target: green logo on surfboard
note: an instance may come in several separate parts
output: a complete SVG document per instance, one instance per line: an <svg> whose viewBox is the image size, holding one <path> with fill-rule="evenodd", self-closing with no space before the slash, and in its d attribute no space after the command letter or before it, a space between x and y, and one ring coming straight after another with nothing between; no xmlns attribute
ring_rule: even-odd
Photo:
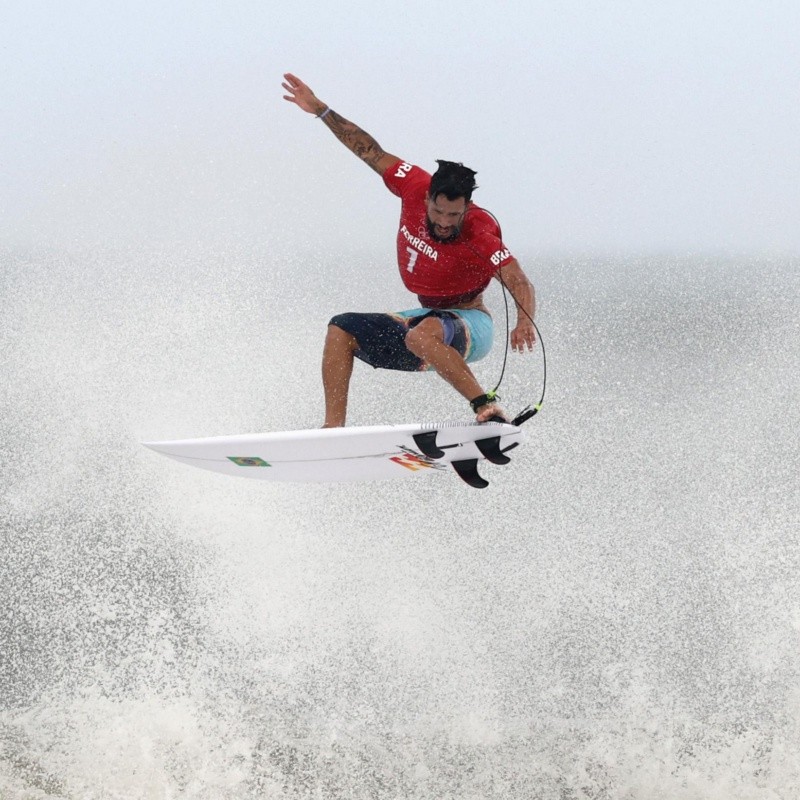
<svg viewBox="0 0 800 800"><path fill-rule="evenodd" d="M235 464L244 467L267 467L271 466L269 463L258 457L227 457Z"/></svg>

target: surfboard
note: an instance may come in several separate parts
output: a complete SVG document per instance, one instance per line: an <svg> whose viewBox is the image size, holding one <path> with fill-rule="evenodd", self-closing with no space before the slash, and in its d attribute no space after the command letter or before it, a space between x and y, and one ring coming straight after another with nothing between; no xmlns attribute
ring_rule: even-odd
<svg viewBox="0 0 800 800"><path fill-rule="evenodd" d="M483 461L506 465L510 460L507 453L524 441L524 435L517 425L506 423L445 422L431 423L304 430L165 441L142 442L146 447L183 463L224 474L270 481L305 482L331 482L388 480L454 470L465 482L476 488L485 488L489 483L478 473L478 464Z"/></svg>

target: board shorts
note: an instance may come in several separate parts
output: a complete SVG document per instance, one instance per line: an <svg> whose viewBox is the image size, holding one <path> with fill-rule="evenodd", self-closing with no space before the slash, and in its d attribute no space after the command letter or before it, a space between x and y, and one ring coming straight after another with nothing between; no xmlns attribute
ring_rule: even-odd
<svg viewBox="0 0 800 800"><path fill-rule="evenodd" d="M424 319L434 317L441 320L444 337L444 343L452 347L468 362L475 362L486 356L491 349L493 338L493 325L491 317L485 312L475 309L435 309L420 308L390 313L365 313L349 312L334 316L329 322L353 336L359 344L354 356L376 368L409 371L421 371L433 368L409 350L405 343L406 334Z"/></svg>

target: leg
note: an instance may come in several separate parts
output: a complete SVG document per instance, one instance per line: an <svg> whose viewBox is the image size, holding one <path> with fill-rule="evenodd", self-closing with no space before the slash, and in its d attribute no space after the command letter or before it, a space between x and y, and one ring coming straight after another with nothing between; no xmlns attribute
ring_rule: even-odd
<svg viewBox="0 0 800 800"><path fill-rule="evenodd" d="M379 313L346 312L332 317L329 323L322 364L322 373L326 407L324 427L340 427L345 424L348 401L349 386L355 357L375 368L394 369L406 371L417 371L424 365L407 349L404 339L408 331L407 324L395 315Z"/></svg>
<svg viewBox="0 0 800 800"><path fill-rule="evenodd" d="M335 325L329 324L323 354L322 373L325 402L325 417L324 428L344 426L346 418L349 384L353 369L354 351L359 348L356 339L350 334Z"/></svg>
<svg viewBox="0 0 800 800"><path fill-rule="evenodd" d="M424 320L409 331L405 338L406 345L410 351L430 365L467 400L471 400L485 393L461 354L451 346L444 344L444 335L441 320L432 317ZM485 421L495 414L505 416L496 404L491 403L481 407L478 412L477 422Z"/></svg>

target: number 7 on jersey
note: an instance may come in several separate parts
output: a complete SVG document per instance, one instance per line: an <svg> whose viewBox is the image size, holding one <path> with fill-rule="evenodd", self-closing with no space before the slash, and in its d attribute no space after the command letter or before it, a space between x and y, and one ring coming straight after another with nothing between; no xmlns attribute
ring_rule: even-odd
<svg viewBox="0 0 800 800"><path fill-rule="evenodd" d="M410 247L406 247L406 249L409 254L409 261L407 267L407 271L413 272L414 266L418 257L419 253L415 250Z"/></svg>

